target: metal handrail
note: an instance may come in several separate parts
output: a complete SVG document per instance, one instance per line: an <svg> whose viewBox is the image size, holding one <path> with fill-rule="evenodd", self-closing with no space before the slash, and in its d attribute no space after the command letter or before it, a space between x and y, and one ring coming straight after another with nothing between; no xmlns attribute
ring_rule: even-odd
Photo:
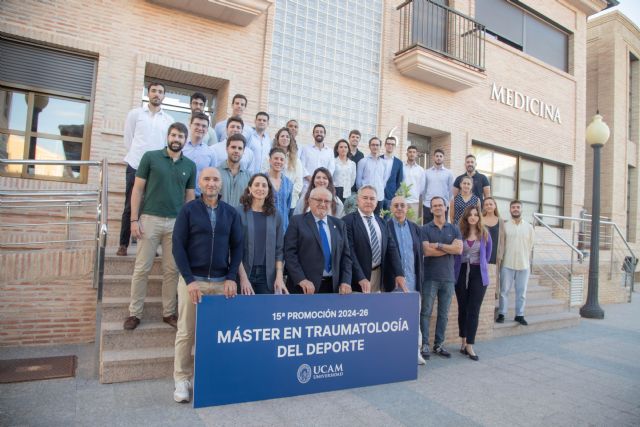
<svg viewBox="0 0 640 427"><path fill-rule="evenodd" d="M569 217L553 215L543 214L537 213L533 213L533 216L536 221L543 226L562 241L564 243L574 252L575 252L578 257L579 262L582 262L584 258L584 253L554 230L554 229L542 221L543 217L565 220L570 220L575 218Z"/></svg>

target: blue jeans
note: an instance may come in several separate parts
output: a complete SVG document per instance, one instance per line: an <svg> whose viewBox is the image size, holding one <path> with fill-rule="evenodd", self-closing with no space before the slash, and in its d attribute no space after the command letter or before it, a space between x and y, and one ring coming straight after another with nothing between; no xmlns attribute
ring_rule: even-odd
<svg viewBox="0 0 640 427"><path fill-rule="evenodd" d="M429 324L436 295L438 299L438 309L434 343L435 347L445 342L445 335L448 319L448 314L455 287L455 281L439 281L425 280L421 289L422 299L422 303L420 316L423 344L429 344Z"/></svg>
<svg viewBox="0 0 640 427"><path fill-rule="evenodd" d="M526 294L529 275L529 269L520 270L516 270L505 267L502 267L500 273L500 286L499 313L506 317L508 310L508 296L512 287L515 287L516 296L515 297L515 316L524 316L524 312L526 303Z"/></svg>

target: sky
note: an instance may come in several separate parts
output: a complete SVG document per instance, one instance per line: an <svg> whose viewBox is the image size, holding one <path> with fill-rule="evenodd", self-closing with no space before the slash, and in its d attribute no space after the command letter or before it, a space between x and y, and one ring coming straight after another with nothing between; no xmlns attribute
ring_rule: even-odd
<svg viewBox="0 0 640 427"><path fill-rule="evenodd" d="M618 10L626 16L640 28L640 0L620 0L619 5L609 9L594 16L598 16L601 14L609 12L612 10Z"/></svg>

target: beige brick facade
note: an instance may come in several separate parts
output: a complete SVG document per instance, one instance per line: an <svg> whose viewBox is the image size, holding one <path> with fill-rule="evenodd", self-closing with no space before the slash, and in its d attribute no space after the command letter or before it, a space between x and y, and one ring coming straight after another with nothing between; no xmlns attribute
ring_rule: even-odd
<svg viewBox="0 0 640 427"><path fill-rule="evenodd" d="M229 116L232 94L243 93L250 100L245 115L251 121L257 111L267 110L272 38L275 6L271 6L246 27L208 19L141 0L66 1L7 0L0 2L0 32L13 37L59 48L91 54L97 58L97 72L92 107L90 159L110 161L109 210L109 246L117 245L124 197L124 147L122 137L125 116L130 109L140 105L145 75L217 90L217 121ZM464 159L475 141L504 150L564 165L564 214L576 216L589 201L589 151L584 142L585 128L593 106L587 96L587 51L598 44L598 37L587 34L586 9L604 7L604 0L523 0L524 4L570 31L569 70L564 72L501 42L488 38L486 44L486 68L481 83L469 89L453 92L402 75L393 61L400 43L398 1L384 0L383 10L379 105L377 133L385 136L394 126L399 140L397 154L404 157L408 133L426 129L433 148L442 147L447 153L446 162L456 176L464 171ZM58 256L85 256L83 268L52 270L52 274L34 277L29 272L45 267L46 257L35 263L12 263L11 259L28 255L6 251L0 258L4 266L2 287L11 297L0 311L8 332L0 334L0 345L55 342L91 341L93 337L91 306L95 301L95 294L87 278L92 266L91 250L81 255L61 249ZM557 107L561 116L560 123L531 114L491 99L493 84L534 97ZM52 314L48 327L33 326L47 314L36 310L17 310L16 302L39 309L42 305L38 298L46 289L57 295L48 304L77 307L60 318L79 319L83 324L79 332ZM23 189L61 188L82 189L82 184L56 183L0 177L0 188ZM638 51L637 28L626 24L616 26L616 49ZM493 323L493 284L487 293L480 320L479 339L490 337ZM606 157L604 170L617 170L628 165L638 166L637 132L635 160L628 160L629 147L617 148L615 157ZM449 5L470 17L475 15L475 0L454 0ZM605 194L617 193L610 187L603 188L603 212L624 212L619 199L605 207ZM600 109L615 136L618 123L601 102ZM599 84L601 93L625 78L602 77ZM73 300L66 300L56 292L69 282ZM626 185L626 177L616 175L615 188ZM20 332L29 330L39 331L30 338L20 338ZM94 172L89 175L89 184L96 185L98 175ZM616 68L629 55L616 55ZM271 123L271 134L285 123ZM449 326L455 326L455 302ZM636 44L622 45L631 36ZM21 239L21 233L14 233L12 242ZM44 216L35 216L29 221L43 221ZM59 277L80 278L62 282ZM613 55L601 47L601 55ZM83 212L82 217L91 218L91 212ZM599 63L611 62L608 56ZM632 200L638 203L637 191ZM53 308L45 313L58 313Z"/></svg>

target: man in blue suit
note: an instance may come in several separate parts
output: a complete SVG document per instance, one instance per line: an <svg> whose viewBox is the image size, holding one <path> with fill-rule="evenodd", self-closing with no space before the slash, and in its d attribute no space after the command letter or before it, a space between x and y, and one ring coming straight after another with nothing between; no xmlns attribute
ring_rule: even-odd
<svg viewBox="0 0 640 427"><path fill-rule="evenodd" d="M394 152L397 142L395 137L387 137L385 141L385 153L383 156L386 166L384 181L385 182L383 208L389 210L391 201L396 194L404 178L403 175L403 164L401 160L394 156Z"/></svg>
<svg viewBox="0 0 640 427"><path fill-rule="evenodd" d="M352 266L346 228L343 222L336 218L328 215L332 197L331 192L325 188L317 187L311 191L309 199L310 212L292 217L285 234L284 243L285 261L288 273L288 281L287 286L290 293L302 293L306 294L323 293L335 293L346 294L351 293Z"/></svg>
<svg viewBox="0 0 640 427"><path fill-rule="evenodd" d="M358 190L357 202L358 210L347 215L343 219L347 229L352 258L352 291L365 293L385 291L390 292L397 288L406 291L405 280L401 262L395 242L391 237L387 227L380 217L376 216L374 212L377 202L376 190L373 186L365 185ZM382 278L389 273L393 279L382 284Z"/></svg>

